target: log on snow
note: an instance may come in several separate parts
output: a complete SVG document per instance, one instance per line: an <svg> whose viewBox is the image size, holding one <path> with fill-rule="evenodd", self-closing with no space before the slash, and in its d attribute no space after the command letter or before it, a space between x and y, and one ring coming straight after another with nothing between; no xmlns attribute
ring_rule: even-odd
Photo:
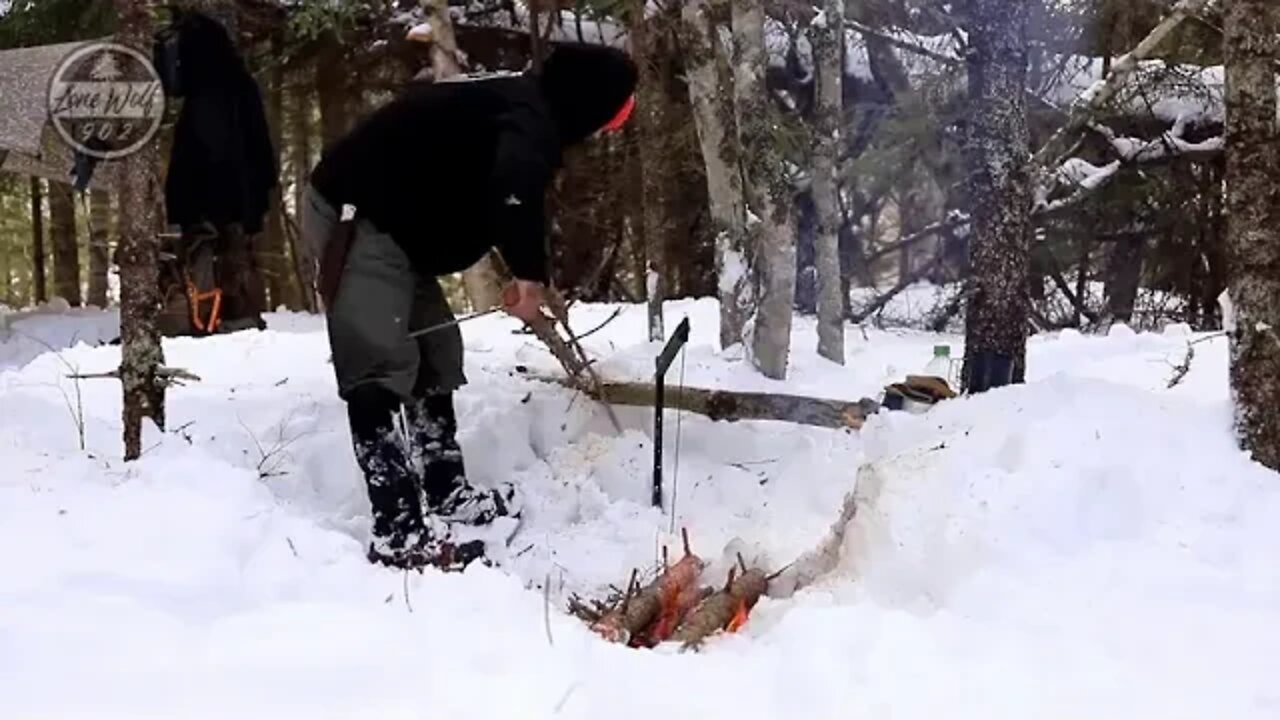
<svg viewBox="0 0 1280 720"><path fill-rule="evenodd" d="M686 387L666 390L665 401L669 409L693 412L717 421L772 420L829 428L860 429L877 406L875 402L867 399L858 402L801 396ZM608 405L653 407L655 386L647 383L611 383L605 382L591 396ZM565 384L562 380L538 377L540 380Z"/></svg>

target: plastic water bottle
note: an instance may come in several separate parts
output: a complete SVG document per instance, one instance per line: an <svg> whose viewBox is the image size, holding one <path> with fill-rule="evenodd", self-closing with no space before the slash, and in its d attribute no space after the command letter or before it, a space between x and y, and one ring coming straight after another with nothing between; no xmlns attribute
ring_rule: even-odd
<svg viewBox="0 0 1280 720"><path fill-rule="evenodd" d="M923 375L937 377L951 383L951 378L952 360L949 345L935 345L933 352L933 357L924 368Z"/></svg>

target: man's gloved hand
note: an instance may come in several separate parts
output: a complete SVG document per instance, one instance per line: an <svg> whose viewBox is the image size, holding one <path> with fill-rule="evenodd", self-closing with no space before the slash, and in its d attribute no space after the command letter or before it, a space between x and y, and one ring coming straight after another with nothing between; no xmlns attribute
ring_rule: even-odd
<svg viewBox="0 0 1280 720"><path fill-rule="evenodd" d="M528 323L532 323L539 316L544 300L543 287L540 283L516 279L504 289L502 298L504 310L510 314Z"/></svg>

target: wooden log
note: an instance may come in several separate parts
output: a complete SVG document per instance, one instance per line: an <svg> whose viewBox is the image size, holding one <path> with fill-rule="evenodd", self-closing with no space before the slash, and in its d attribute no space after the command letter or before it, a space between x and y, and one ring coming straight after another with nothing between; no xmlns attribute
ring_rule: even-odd
<svg viewBox="0 0 1280 720"><path fill-rule="evenodd" d="M684 534L684 556L675 564L665 568L648 586L633 592L635 579L633 574L626 599L616 608L591 626L593 630L610 642L627 643L641 639L645 633L662 615L666 603L676 601L685 590L696 586L706 562L691 551L686 530Z"/></svg>
<svg viewBox="0 0 1280 720"><path fill-rule="evenodd" d="M773 420L820 427L859 430L879 405L872 400L864 399L858 402L781 394L685 387L667 393L666 404L668 408L696 413L717 421L734 422L746 420ZM608 405L652 407L656 389L651 383L615 383L603 382L592 393L593 398ZM562 379L530 375L533 379L567 385Z"/></svg>
<svg viewBox="0 0 1280 720"><path fill-rule="evenodd" d="M707 597L694 608L671 636L672 641L680 643L684 650L697 649L709 637L721 631L736 632L745 621L746 616L768 589L769 580L763 571L756 569L747 569L745 562L739 557L742 573L738 576L736 568L731 568L725 588Z"/></svg>

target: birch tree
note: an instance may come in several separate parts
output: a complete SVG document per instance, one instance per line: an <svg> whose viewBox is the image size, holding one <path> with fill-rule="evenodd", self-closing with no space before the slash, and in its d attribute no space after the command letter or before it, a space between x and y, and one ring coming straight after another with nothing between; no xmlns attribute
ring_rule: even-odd
<svg viewBox="0 0 1280 720"><path fill-rule="evenodd" d="M1229 0L1225 22L1226 73L1228 252L1229 275L1227 324L1230 338L1230 384L1235 404L1235 425L1243 447L1264 465L1280 471L1280 255L1280 189L1275 174L1280 165L1280 132L1277 127L1277 101L1275 64L1278 58L1280 22L1274 0Z"/></svg>
<svg viewBox="0 0 1280 720"><path fill-rule="evenodd" d="M965 387L972 393L1023 380L1029 306L1028 288L1032 198L1029 135L1024 90L1027 71L1027 24L1030 0L970 0L967 20L970 45L967 59L969 98L963 154L967 176L965 186L972 212L970 255L974 290L967 303L964 372Z"/></svg>
<svg viewBox="0 0 1280 720"><path fill-rule="evenodd" d="M160 201L159 148L155 141L121 160L119 207L130 209L119 218L119 269L121 288L120 322L122 351L120 373L123 391L123 436L125 461L136 460L141 454L142 420L148 416L162 431L165 426L165 385L159 376L164 357L157 320L160 308L158 263L159 247L157 236ZM119 26L116 41L149 53L152 19L148 0L114 0Z"/></svg>
<svg viewBox="0 0 1280 720"><path fill-rule="evenodd" d="M728 15L728 3L723 0L687 0L682 9L688 86L708 184L710 217L714 227L720 311L720 342L723 349L743 342L743 328L753 305L751 268L754 256L746 231L746 210L740 163L741 154L733 101L733 83L728 59L719 38L720 18Z"/></svg>
<svg viewBox="0 0 1280 720"><path fill-rule="evenodd" d="M817 213L816 260L818 275L818 354L838 364L844 365L844 308L838 240L840 222L837 173L843 112L843 47L844 29L842 0L827 0L813 23L812 40L817 77L816 143L813 166L813 197Z"/></svg>
<svg viewBox="0 0 1280 720"><path fill-rule="evenodd" d="M774 113L769 105L765 76L766 60L763 5L761 0L733 0L732 29L735 47L734 70L734 103L740 138L745 193L748 201L747 232L757 254L753 266L758 299L750 324L749 356L756 368L768 378L785 379L788 365L795 285L795 239L790 219L792 189L784 170L774 132Z"/></svg>

